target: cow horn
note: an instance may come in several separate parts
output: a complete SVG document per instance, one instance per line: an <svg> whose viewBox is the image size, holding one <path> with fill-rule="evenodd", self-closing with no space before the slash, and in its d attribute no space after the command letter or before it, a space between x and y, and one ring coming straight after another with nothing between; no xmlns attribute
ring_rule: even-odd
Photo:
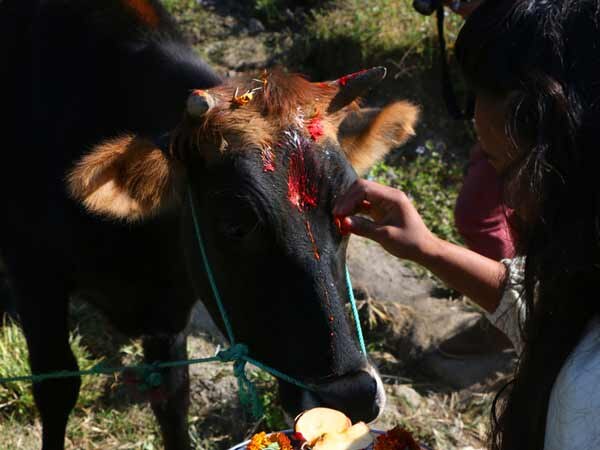
<svg viewBox="0 0 600 450"><path fill-rule="evenodd" d="M336 112L349 104L365 93L376 84L385 78L387 71L385 67L380 66L354 73L340 78L331 83L339 85L339 90L332 100L327 111L330 113Z"/></svg>
<svg viewBox="0 0 600 450"><path fill-rule="evenodd" d="M208 111L216 105L216 100L211 94L206 91L202 90L194 90L188 98L187 103L187 113L192 117L196 118L200 118L204 116Z"/></svg>

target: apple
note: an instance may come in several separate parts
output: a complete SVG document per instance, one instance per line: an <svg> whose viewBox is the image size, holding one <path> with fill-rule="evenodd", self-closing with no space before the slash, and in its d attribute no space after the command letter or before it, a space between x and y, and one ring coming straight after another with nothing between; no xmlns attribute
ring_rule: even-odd
<svg viewBox="0 0 600 450"><path fill-rule="evenodd" d="M351 427L351 422L349 418L341 412L333 409L321 407L317 407L306 411L296 417L294 427L294 431L301 434L306 441L312 446L315 441L325 434L330 433L334 434L343 432Z"/></svg>
<svg viewBox="0 0 600 450"><path fill-rule="evenodd" d="M313 450L362 450L368 447L373 442L373 438L367 425L363 422L359 422L351 427L341 432L333 432L327 433L317 439L317 440L313 446Z"/></svg>

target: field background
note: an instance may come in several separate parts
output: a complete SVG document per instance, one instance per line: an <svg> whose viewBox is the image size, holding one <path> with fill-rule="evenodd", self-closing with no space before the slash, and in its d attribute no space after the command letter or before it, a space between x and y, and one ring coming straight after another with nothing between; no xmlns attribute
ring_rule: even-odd
<svg viewBox="0 0 600 450"><path fill-rule="evenodd" d="M430 228L445 239L460 242L453 226L453 208L474 136L471 123L450 120L441 99L435 19L423 17L413 11L410 0L342 0L320 1L263 0L165 0L167 5L200 55L226 77L276 64L304 74L314 80L328 80L375 64L388 67L388 78L364 100L375 107L396 99L408 99L422 106L422 117L414 139L373 168L368 177L403 189L412 197ZM361 305L371 356L380 364L390 402L378 425L385 428L399 423L411 429L422 441L436 449L475 449L484 447L492 393L502 376L494 371L493 383L479 375L467 387L451 380L426 360L445 338L426 336L413 325L424 318L417 311L425 303L441 322L451 315L457 324L453 337L481 319L479 312L420 269L403 264L397 266L397 297L413 289L412 299L425 298L412 306L394 298L374 299L365 291ZM87 379L68 429L67 449L132 449L151 450L163 448L149 407L140 394L129 390L113 378ZM286 423L278 402L274 380L258 371L250 376L259 384L267 416L255 423L242 412L237 401L235 381L228 365L211 364L192 368L193 389L190 433L197 449L225 449L256 431L286 428ZM103 361L112 364L136 363L141 358L141 344L124 340L93 310L76 302L72 308L73 342L82 369ZM31 450L39 448L40 429L27 385L0 387L0 450ZM27 372L26 351L22 335L16 326L7 322L0 330L0 376ZM213 355L219 342L203 314L199 312L190 342L190 357ZM362 258L373 257L386 270L395 265L379 250L362 241L353 247L357 268ZM446 30L450 51L462 19L449 15ZM459 361L470 370L480 362ZM460 94L464 87L457 81ZM378 292L374 285L369 292Z"/></svg>

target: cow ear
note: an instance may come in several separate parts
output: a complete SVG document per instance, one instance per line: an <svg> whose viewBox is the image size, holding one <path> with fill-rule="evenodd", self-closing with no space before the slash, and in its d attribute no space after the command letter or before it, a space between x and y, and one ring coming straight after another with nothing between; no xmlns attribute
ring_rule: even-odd
<svg viewBox="0 0 600 450"><path fill-rule="evenodd" d="M365 108L348 112L342 120L338 129L338 139L345 154L357 173L362 174L376 162L382 158L391 150L401 145L414 135L414 128L419 116L419 108L409 102L401 101L389 105L381 109Z"/></svg>
<svg viewBox="0 0 600 450"><path fill-rule="evenodd" d="M183 193L184 171L180 163L172 159L152 141L142 137L127 135L105 142L93 148L91 152L83 157L68 174L67 179L68 190L73 198L84 205L91 212L108 217L129 221L136 221L151 217L177 204Z"/></svg>

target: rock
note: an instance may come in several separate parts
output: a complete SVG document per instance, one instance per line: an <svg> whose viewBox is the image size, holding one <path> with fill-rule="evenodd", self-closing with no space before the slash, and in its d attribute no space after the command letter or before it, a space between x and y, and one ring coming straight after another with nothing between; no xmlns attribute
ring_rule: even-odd
<svg viewBox="0 0 600 450"><path fill-rule="evenodd" d="M410 408L415 409L419 407L422 401L421 395L411 387L408 385L394 385L392 391L394 396L395 396L406 402Z"/></svg>
<svg viewBox="0 0 600 450"><path fill-rule="evenodd" d="M262 22L255 18L251 18L248 23L248 30L249 34L254 35L261 33L265 31L265 27Z"/></svg>
<svg viewBox="0 0 600 450"><path fill-rule="evenodd" d="M463 324L456 334L440 344L440 350L447 354L458 355L469 355L494 353L513 348L512 344L505 334L492 325L486 317L482 315L475 321Z"/></svg>
<svg viewBox="0 0 600 450"><path fill-rule="evenodd" d="M433 352L425 357L423 361L423 368L438 380L445 384L458 389L463 389L472 387L479 384L487 384L505 374L509 373L513 370L516 356L514 350L506 350L499 353L484 355L468 358L458 358L450 357L438 351Z"/></svg>
<svg viewBox="0 0 600 450"><path fill-rule="evenodd" d="M227 38L207 46L205 50L208 55L210 60L223 66L228 70L240 71L261 69L269 65L270 54L265 43L266 39L261 36L257 37L245 36L246 37Z"/></svg>
<svg viewBox="0 0 600 450"><path fill-rule="evenodd" d="M354 285L364 287L374 299L380 300L397 301L402 303L411 298L417 296L428 295L433 287L433 283L416 275L404 262L388 253L378 244L364 238L352 236L348 248L348 266Z"/></svg>
<svg viewBox="0 0 600 450"><path fill-rule="evenodd" d="M214 340L222 345L226 345L227 340L221 332L213 320L210 314L202 302L198 301L192 310L188 327L188 332L191 334L206 334L212 337Z"/></svg>

